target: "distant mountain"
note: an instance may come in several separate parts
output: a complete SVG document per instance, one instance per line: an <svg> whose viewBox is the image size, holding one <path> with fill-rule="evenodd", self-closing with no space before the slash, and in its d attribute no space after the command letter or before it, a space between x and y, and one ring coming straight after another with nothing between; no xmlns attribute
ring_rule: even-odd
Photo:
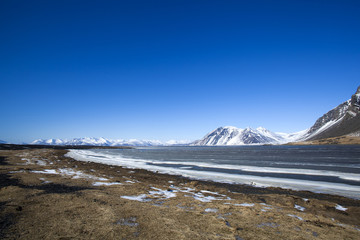
<svg viewBox="0 0 360 240"><path fill-rule="evenodd" d="M70 140L56 139L45 139L47 140L39 139L32 142L30 144L47 145L79 145L102 146L155 146L178 145L184 145L189 143L190 141L183 140L179 141L175 140L171 140L166 142L162 142L157 140L139 140L135 139L125 140L121 139L115 140L103 138L94 138L86 137L84 138L75 138Z"/></svg>
<svg viewBox="0 0 360 240"><path fill-rule="evenodd" d="M248 128L243 129L230 126L225 127L220 127L216 129L208 134L203 138L192 143L192 145L208 146L225 145L241 145L264 144L278 144L293 141L297 139L302 136L303 132L291 134L281 133L275 133L268 130L262 127L254 129L248 127Z"/></svg>
<svg viewBox="0 0 360 240"><path fill-rule="evenodd" d="M8 142L1 140L0 139L0 144L6 144Z"/></svg>
<svg viewBox="0 0 360 240"><path fill-rule="evenodd" d="M360 136L360 87L358 87L356 93L347 101L341 104L328 112L318 119L315 123L304 135L301 140L316 140L326 138L336 137L346 135L356 136Z"/></svg>
<svg viewBox="0 0 360 240"><path fill-rule="evenodd" d="M256 129L249 128L243 129L232 127L220 127L209 133L203 138L192 143L192 145L208 146L225 145L240 145L263 144L279 144L291 142L301 141L316 140L326 138L336 137L346 135L360 137L360 88L359 86L356 92L351 98L351 99L341 104L328 112L318 119L313 126L308 129L295 133L288 134L286 133L275 133L261 127Z"/></svg>
<svg viewBox="0 0 360 240"><path fill-rule="evenodd" d="M290 142L301 141L316 140L326 138L336 137L345 135L354 136L360 136L360 86L351 99L341 104L328 112L318 119L313 126L308 129L295 133L275 133L261 127L254 129L248 127L244 129L229 126L225 127L220 127L209 133L201 139L191 143L188 141L176 141L172 140L167 142L163 142L156 140L139 140L135 139L127 140L112 140L104 138L75 138L71 140L53 139L41 140L43 139L36 140L31 144L58 145L86 145L109 146L155 146L178 145L191 145L206 146L229 145L273 144L281 144Z"/></svg>

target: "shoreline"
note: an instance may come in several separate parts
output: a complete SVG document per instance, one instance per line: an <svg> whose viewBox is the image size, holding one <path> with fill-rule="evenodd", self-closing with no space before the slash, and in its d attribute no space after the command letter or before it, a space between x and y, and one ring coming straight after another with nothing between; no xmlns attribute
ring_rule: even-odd
<svg viewBox="0 0 360 240"><path fill-rule="evenodd" d="M314 239L340 239L344 238L355 239L360 233L360 200L339 196L269 187L263 188L242 185L193 180L184 177L150 172L146 170L125 168L89 162L78 161L64 156L67 151L60 149L44 148L40 149L16 150L1 150L1 184L0 199L2 210L1 214L3 226L0 236L10 239L17 234L19 239L40 238L45 232L54 238L67 235L74 237L86 236L92 239L100 237L110 239L99 227L110 231L128 239L149 239L153 238L164 239L174 238L197 239L267 239L271 238ZM76 222L66 234L53 229L54 218L67 222L71 219ZM169 221L176 225L168 231L163 230ZM97 219L99 223L93 223L93 218ZM92 228L87 233L84 228ZM101 215L92 216L95 212ZM37 219L33 220L35 214Z"/></svg>
<svg viewBox="0 0 360 240"><path fill-rule="evenodd" d="M295 191L312 192L316 194L320 194L335 195L353 199L360 200L360 191L358 186L353 185L340 182L327 182L324 180L318 181L306 179L278 178L275 176L264 176L252 174L234 174L223 172L217 172L197 170L190 170L181 168L171 168L163 167L156 161L158 166L151 165L152 161L133 159L120 156L115 156L95 152L87 153L87 151L79 151L70 149L66 156L74 159L78 161L93 162L113 166L119 166L130 169L142 169L154 173L173 175L196 181L200 181L216 183L221 183L234 185L248 186L258 188L263 188L282 189L288 191ZM348 179L352 176L331 171L315 170L309 173L305 173L291 169L281 168L283 173L298 174L303 174L306 176L310 176L318 174L323 174L320 176L335 176L341 178ZM202 162L197 164L185 162L178 162L181 164L207 168L222 168L226 169L239 170L252 168L252 166L242 166L238 169L236 165L211 165ZM266 171L278 173L280 169L274 171L272 167L264 167L259 170L257 169L247 171L261 172L267 172L263 169L269 169ZM164 161L165 165L170 163ZM357 178L359 176L355 174Z"/></svg>
<svg viewBox="0 0 360 240"><path fill-rule="evenodd" d="M74 161L79 162L92 163L112 167L119 167L122 169L132 171L132 170L141 171L145 174L152 175L160 175L167 178L175 178L179 181L187 181L200 183L204 185L212 185L221 187L226 188L234 192L238 191L241 193L264 194L272 194L272 193L288 195L288 194L300 197L308 197L312 195L314 198L331 200L348 199L358 201L360 207L360 199L341 195L323 193L321 192L316 192L305 190L296 190L289 188L284 188L272 186L265 187L259 186L253 186L249 184L236 183L224 182L220 181L199 179L194 177L188 177L177 174L172 174L164 172L147 170L148 169L138 168L126 167L119 165L114 165L97 162L77 160L77 159L68 155L68 153L73 149L68 149L66 154L64 154L64 157L72 159Z"/></svg>

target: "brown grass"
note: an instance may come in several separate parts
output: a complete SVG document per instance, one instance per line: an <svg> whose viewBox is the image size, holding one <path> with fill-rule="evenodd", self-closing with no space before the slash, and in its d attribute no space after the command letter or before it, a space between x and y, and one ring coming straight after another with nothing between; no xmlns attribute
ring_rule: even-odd
<svg viewBox="0 0 360 240"><path fill-rule="evenodd" d="M300 142L296 142L290 143L287 145L351 145L360 144L360 137L342 136L338 137L335 137L322 139L310 141Z"/></svg>
<svg viewBox="0 0 360 240"><path fill-rule="evenodd" d="M80 162L64 157L65 150L43 149L0 151L0 177L0 218L0 238L5 239L359 239L360 211L360 201L342 197L278 189L274 188L262 189L238 185L219 184L208 182L195 181L175 176L156 174L142 170L132 170L92 163ZM201 202L190 197L191 193L177 192L176 197L163 200L151 195L152 201L142 202L124 199L120 196L148 194L152 186L164 190L171 189L171 185L182 188L191 187L198 193L202 190L217 192L231 198L209 202ZM94 186L95 179L89 178L75 178L67 175L34 173L48 169L65 169L80 171L91 176L106 178L113 182L123 183L122 185L104 186ZM337 203L349 208L345 213L334 208ZM295 204L306 207L304 212L294 209ZM254 203L254 207L246 207L233 204ZM217 209L217 212L205 212L208 208ZM210 193L203 193L204 195L218 197ZM303 220L288 215L300 216ZM310 201L304 201L305 196ZM265 203L271 206L261 205Z"/></svg>

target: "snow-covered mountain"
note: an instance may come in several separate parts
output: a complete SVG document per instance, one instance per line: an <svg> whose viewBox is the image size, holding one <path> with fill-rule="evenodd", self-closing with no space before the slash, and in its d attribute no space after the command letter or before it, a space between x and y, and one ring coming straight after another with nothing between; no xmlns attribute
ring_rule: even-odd
<svg viewBox="0 0 360 240"><path fill-rule="evenodd" d="M250 127L243 129L230 126L225 127L220 127L216 129L208 134L203 138L192 143L192 145L208 146L225 145L241 145L264 144L279 144L288 142L293 141L299 138L303 133L303 132L291 134L281 133L275 133L268 130L262 127L254 129L250 128Z"/></svg>
<svg viewBox="0 0 360 240"><path fill-rule="evenodd" d="M295 133L275 133L261 127L254 129L250 128L242 129L234 127L220 127L209 133L203 138L192 143L192 145L202 145L206 146L225 145L240 145L263 144L279 144L298 141L314 140L318 139L341 136L343 135L360 136L360 88L359 86L356 92L351 98L351 99L341 104L328 112L318 119L313 126L308 129Z"/></svg>
<svg viewBox="0 0 360 240"><path fill-rule="evenodd" d="M349 100L344 102L328 112L318 119L315 123L304 135L301 140L315 140L324 138L335 137L345 135L360 135L360 85L355 93Z"/></svg>
<svg viewBox="0 0 360 240"><path fill-rule="evenodd" d="M156 146L179 145L184 145L190 143L190 141L184 140L176 141L178 140L171 140L166 142L162 142L158 140L145 140L129 139L131 140L115 139L117 140L102 138L94 138L86 137L84 138L76 138L68 140L58 139L45 139L47 140L39 139L32 142L30 144L47 145L79 145L102 146Z"/></svg>
<svg viewBox="0 0 360 240"><path fill-rule="evenodd" d="M195 145L204 146L227 145L240 145L263 144L280 144L290 142L312 140L340 136L345 135L360 136L360 86L351 99L341 104L328 112L318 119L313 126L308 129L295 133L274 133L262 127L254 129L248 127L244 129L229 126L225 127L220 127L209 133L201 139L190 143L190 141L179 141L171 140L166 142L162 142L157 140L139 140L135 139L127 140L112 140L104 138L76 138L69 140L56 139L36 140L31 144L58 145L86 145L109 146L155 146L178 145Z"/></svg>

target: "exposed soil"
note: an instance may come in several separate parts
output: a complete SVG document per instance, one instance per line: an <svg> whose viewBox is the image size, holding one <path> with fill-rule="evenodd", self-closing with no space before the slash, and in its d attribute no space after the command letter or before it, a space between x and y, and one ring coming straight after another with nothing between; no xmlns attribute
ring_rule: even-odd
<svg viewBox="0 0 360 240"><path fill-rule="evenodd" d="M197 181L175 176L153 173L143 170L137 170L86 162L81 162L65 157L66 150L42 148L42 149L8 150L0 150L0 239L238 239L360 239L360 201L343 197L300 191L294 191L275 188L257 188L249 186L225 184Z"/></svg>
<svg viewBox="0 0 360 240"><path fill-rule="evenodd" d="M287 144L290 145L349 145L360 144L360 137L356 137L348 136L344 135L346 136L341 136L337 137L327 138L316 140L301 142L294 142Z"/></svg>

